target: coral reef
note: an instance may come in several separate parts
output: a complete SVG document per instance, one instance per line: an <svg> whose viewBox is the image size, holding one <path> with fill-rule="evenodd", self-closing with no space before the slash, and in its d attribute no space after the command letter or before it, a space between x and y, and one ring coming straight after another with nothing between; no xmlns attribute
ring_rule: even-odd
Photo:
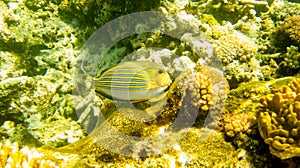
<svg viewBox="0 0 300 168"><path fill-rule="evenodd" d="M22 54L36 55L41 50L47 50L53 48L57 46L68 46L72 44L75 45L78 39L74 35L75 31L72 27L63 22L61 19L57 19L56 15L57 15L55 8L47 10L54 10L55 12L53 13L46 10L37 12L31 10L26 7L23 3L16 2L12 2L5 4L2 0L1 3L2 9L0 13L1 17L1 30L0 45L3 51L11 51ZM29 33L25 30L31 30L31 33Z"/></svg>
<svg viewBox="0 0 300 168"><path fill-rule="evenodd" d="M0 105L1 109L1 117L0 122L2 123L6 120L11 120L18 124L27 124L27 130L39 141L45 144L56 146L61 146L69 142L73 142L77 139L83 136L83 132L78 124L69 118L75 118L73 108L73 102L72 97L70 94L70 84L65 80L67 80L61 72L53 69L47 72L45 76L27 77L10 78L0 82L1 94L1 99L6 101L1 101ZM65 129L69 127L69 131Z"/></svg>
<svg viewBox="0 0 300 168"><path fill-rule="evenodd" d="M38 146L42 144L46 144L54 146L60 146L70 142L74 142L84 136L80 126L75 120L76 114L74 113L72 95L72 69L75 63L75 55L78 51L74 49L76 45L81 45L77 42L77 38L83 38L79 35L82 31L77 31L71 26L58 17L57 6L48 1L23 1L21 2L1 1L0 22L0 66L1 70L0 81L0 95L1 99L0 108L1 113L0 121L1 125L7 121L11 121L16 128L25 128L20 131L12 131L14 128L3 130L2 134L11 136L9 139L16 141L23 145L29 142L35 142L34 146ZM21 135L31 135L32 141L24 141Z"/></svg>
<svg viewBox="0 0 300 168"><path fill-rule="evenodd" d="M266 13L262 13L259 20L257 22L260 28L258 33L257 44L259 45L259 49L261 53L266 54L273 54L279 51L280 50L281 52L286 50L286 46L285 43L280 44L280 39L278 39L274 38L275 30L276 30L280 29L283 22L286 18L293 16L300 15L300 13L298 9L300 8L300 4L298 3L294 3L286 1L279 0L275 0L270 6L269 9ZM283 48L275 46L274 43L279 45L284 46ZM287 39L287 36L282 38ZM276 34L279 35L280 38L280 34Z"/></svg>
<svg viewBox="0 0 300 168"><path fill-rule="evenodd" d="M5 0L0 3L0 141L11 140L0 144L0 167L109 167L213 167L252 167L283 165L281 160L268 153L258 132L257 126L266 143L270 145L271 153L283 159L299 156L299 85L299 79L280 89L277 89L295 77L282 78L264 82L260 81L297 74L300 68L299 57L299 4L294 1L274 0L265 1L249 0L217 0L205 1L171 0L140 1L68 0ZM174 82L163 101L156 99L145 102L132 104L134 108L118 107L119 103L94 95L92 77L86 76L79 82L74 84L74 68L81 60L77 60L79 51L90 35L98 28L113 19L133 12L152 10L161 11L166 18L160 24L163 29L152 32L138 33L148 28L148 24L142 24L132 27L127 23L119 25L119 33L110 28L107 33L118 34L132 28L137 32L116 43L105 56L105 65L101 66L99 72L124 60L146 60L159 63L172 75ZM140 141L134 145L126 145L126 139L113 137L110 130L105 129L106 122L122 133L135 139L149 137L150 141ZM105 148L119 143L115 150L134 153L133 158L117 154ZM221 128L216 131L200 127L213 128L225 109L221 122ZM135 121L149 114L158 117L150 121ZM169 129L178 118L184 127L176 129ZM193 126L188 125L185 118L197 118ZM57 148L71 143L69 151L62 152L65 148ZM100 145L97 141L109 142L107 146ZM259 99L267 94L271 94L262 100L263 108ZM229 86L223 75L228 79L231 89L228 95ZM183 137L179 142L173 137ZM168 148L161 147L162 144L169 144ZM149 18L149 24L157 20ZM262 110L257 117L257 108ZM101 121L100 114L106 118ZM95 48L102 50L103 45ZM77 150L72 151L72 144ZM286 162L294 162L293 158ZM272 92L269 88L275 88Z"/></svg>
<svg viewBox="0 0 300 168"><path fill-rule="evenodd" d="M273 89L271 94L261 100L263 106L258 118L259 130L261 135L264 139L265 143L269 145L271 153L276 156L282 159L285 159L297 156L300 156L299 137L300 139L299 133L300 127L299 123L300 99L300 80L296 79L279 89Z"/></svg>
<svg viewBox="0 0 300 168"><path fill-rule="evenodd" d="M178 132L173 133L174 137L183 136L179 142L174 142L164 153L141 158L133 158L122 156L107 150L97 143L86 145L81 148L80 153L81 158L76 165L95 166L108 166L106 165L121 167L131 166L158 167L171 167L175 166L182 167L196 166L201 167L214 167L231 166L235 167L240 166L252 166L245 153L242 155L240 150L236 151L234 147L230 143L225 141L221 133L208 129L191 128L188 132L184 129ZM161 131L153 132L151 136L158 136L162 135L161 139L166 139L166 135L170 132L162 132L162 130L167 131L164 127L154 127ZM157 143L161 144L161 141L144 141L138 142L142 147L146 143ZM122 126L117 126L119 123L112 120L119 119L118 117L111 120L110 123L115 123L117 127L125 132L127 128L122 128ZM148 125L145 130L149 129L152 126ZM173 141L172 138L167 141ZM154 149L159 151L162 149ZM145 150L140 152L146 152Z"/></svg>
<svg viewBox="0 0 300 168"><path fill-rule="evenodd" d="M201 1L190 2L186 7L188 9L185 9L196 16L200 16L204 13L205 14L207 13L213 15L214 18L220 23L224 21L228 21L234 24L244 17L252 18L256 16L254 14L264 12L268 10L268 3L264 1L244 0L233 0L227 1L219 0L209 1L205 1L201 0ZM236 17L231 17L234 16Z"/></svg>

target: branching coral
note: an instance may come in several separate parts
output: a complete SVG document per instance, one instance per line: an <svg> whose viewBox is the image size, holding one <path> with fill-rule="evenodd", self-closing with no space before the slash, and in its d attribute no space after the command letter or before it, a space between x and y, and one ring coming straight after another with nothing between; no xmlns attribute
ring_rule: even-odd
<svg viewBox="0 0 300 168"><path fill-rule="evenodd" d="M263 104L262 112L260 112L258 120L260 134L264 139L265 143L269 144L271 153L276 156L282 159L285 159L297 156L300 156L300 98L300 80L298 79L291 82L286 86L284 86L280 89L272 90L272 94L268 95L267 97L262 99L262 106Z"/></svg>

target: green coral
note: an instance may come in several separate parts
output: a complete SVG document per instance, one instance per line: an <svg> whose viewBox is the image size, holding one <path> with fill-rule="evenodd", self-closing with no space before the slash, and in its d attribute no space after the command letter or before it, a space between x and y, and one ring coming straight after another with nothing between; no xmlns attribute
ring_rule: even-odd
<svg viewBox="0 0 300 168"><path fill-rule="evenodd" d="M53 13L46 10L36 12L29 9L22 3L12 2L4 5L1 1L1 5L3 9L0 14L2 19L2 33L0 39L0 46L2 50L9 51L13 51L19 53L24 53L35 54L41 50L50 49L54 47L59 43L61 46L65 46L76 43L76 39L73 34L75 30L60 19L56 18L57 13Z"/></svg>
<svg viewBox="0 0 300 168"><path fill-rule="evenodd" d="M68 142L75 142L74 138L79 138L83 136L80 126L76 122L65 118L74 118L73 101L70 94L65 94L71 92L69 85L62 76L62 72L51 70L44 77L38 76L34 78L30 77L23 77L6 79L0 82L0 87L1 99L6 101L1 101L0 108L1 106L1 123L7 120L11 120L20 125L27 123L27 130L38 142L46 144L51 144L54 146L59 146ZM65 130L66 126L71 128L69 133ZM54 124L58 127L53 127ZM63 93L61 95L57 92ZM18 133L22 135L22 132ZM54 137L51 139L48 137Z"/></svg>
<svg viewBox="0 0 300 168"><path fill-rule="evenodd" d="M280 21L284 20L284 19L294 15L300 15L300 11L298 10L300 6L300 4L299 3L295 3L287 1L279 0L275 0L270 7L270 8L267 14L269 15L274 22Z"/></svg>
<svg viewBox="0 0 300 168"><path fill-rule="evenodd" d="M288 23L283 20L294 17L298 15L300 15L300 13L298 9L300 8L300 4L298 3L294 3L286 1L279 0L275 0L269 8L268 12L264 13L260 16L261 20L258 22L260 27L259 36L257 40L260 49L262 53L267 54L274 54L274 52L278 52L278 50L282 51L283 50L285 51L288 46L292 45L291 42L292 42L289 37L289 33L287 34L283 32L287 31L283 29L283 22ZM293 24L295 29L297 29L296 24L297 26L298 22L289 23L290 24L284 26L287 28L292 28ZM286 35L284 38L284 34Z"/></svg>
<svg viewBox="0 0 300 168"><path fill-rule="evenodd" d="M262 99L262 110L259 115L258 121L260 134L264 139L265 143L269 145L271 153L276 156L282 159L285 159L293 157L300 156L300 149L299 145L300 133L299 134L300 127L299 123L300 113L300 83L299 85L300 80L297 79L284 86L279 89L272 90L272 94L270 94L265 98Z"/></svg>

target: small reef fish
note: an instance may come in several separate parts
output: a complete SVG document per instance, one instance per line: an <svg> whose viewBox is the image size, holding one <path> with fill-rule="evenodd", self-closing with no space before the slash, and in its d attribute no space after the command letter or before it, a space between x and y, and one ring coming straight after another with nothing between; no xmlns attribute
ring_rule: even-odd
<svg viewBox="0 0 300 168"><path fill-rule="evenodd" d="M168 73L158 64L153 62L141 61L130 61L128 62L123 62L114 67L110 68L102 73L99 78L95 78L95 91L99 94L103 96L114 100L121 101L126 101L139 102L149 100L159 95L164 92L168 88L172 81Z"/></svg>

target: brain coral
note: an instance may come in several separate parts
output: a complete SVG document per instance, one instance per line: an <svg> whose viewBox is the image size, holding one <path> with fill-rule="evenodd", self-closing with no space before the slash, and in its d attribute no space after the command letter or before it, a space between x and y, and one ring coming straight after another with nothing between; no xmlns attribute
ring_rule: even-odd
<svg viewBox="0 0 300 168"><path fill-rule="evenodd" d="M300 79L298 79L293 81L279 89L273 89L271 94L266 97L262 99L263 110L260 112L258 120L259 127L259 131L261 135L264 139L265 143L269 144L270 152L274 155L282 159L285 159L297 156L300 156Z"/></svg>

